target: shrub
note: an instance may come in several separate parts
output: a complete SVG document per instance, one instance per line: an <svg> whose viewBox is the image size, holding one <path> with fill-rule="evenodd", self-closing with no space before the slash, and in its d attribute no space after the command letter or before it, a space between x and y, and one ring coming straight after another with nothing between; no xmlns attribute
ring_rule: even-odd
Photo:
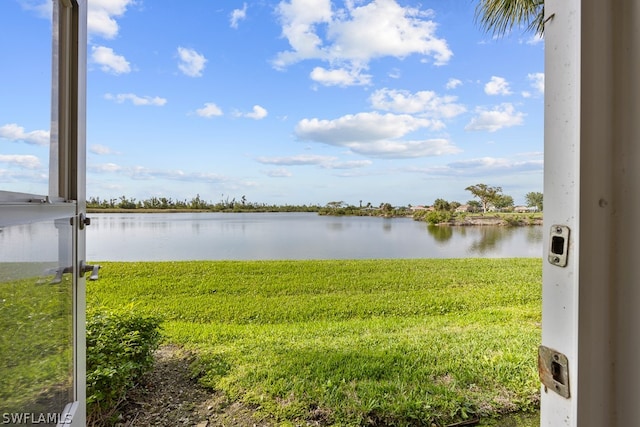
<svg viewBox="0 0 640 427"><path fill-rule="evenodd" d="M126 310L114 311L88 310L86 331L87 349L87 418L90 425L109 424L117 414L118 407L124 399L126 394L136 383L139 378L153 366L153 354L160 342L160 319L156 317L139 315L130 308Z"/></svg>
<svg viewBox="0 0 640 427"><path fill-rule="evenodd" d="M413 212L413 217L414 221L425 221L425 218L429 211L423 210L418 210Z"/></svg>
<svg viewBox="0 0 640 427"><path fill-rule="evenodd" d="M516 215L517 216L505 216L504 218L508 226L516 226L523 225L523 221L521 217Z"/></svg>
<svg viewBox="0 0 640 427"><path fill-rule="evenodd" d="M449 222L452 218L452 213L448 211L431 211L425 217L427 222L434 225L442 223Z"/></svg>

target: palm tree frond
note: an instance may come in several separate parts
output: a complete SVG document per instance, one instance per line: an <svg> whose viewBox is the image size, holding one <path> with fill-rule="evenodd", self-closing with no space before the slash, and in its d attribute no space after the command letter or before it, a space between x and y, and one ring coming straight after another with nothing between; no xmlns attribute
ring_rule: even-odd
<svg viewBox="0 0 640 427"><path fill-rule="evenodd" d="M526 26L526 31L531 31L537 34L542 35L544 31L544 0L479 0L476 10L476 20L485 31L491 32L496 36L503 36L515 27L521 27Z"/></svg>

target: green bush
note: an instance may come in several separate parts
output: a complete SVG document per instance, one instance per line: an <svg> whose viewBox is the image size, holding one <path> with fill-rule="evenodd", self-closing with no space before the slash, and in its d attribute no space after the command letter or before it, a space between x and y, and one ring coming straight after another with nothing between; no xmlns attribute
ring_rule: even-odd
<svg viewBox="0 0 640 427"><path fill-rule="evenodd" d="M447 211L432 211L427 214L425 218L428 223L434 225L449 222L453 216L451 212Z"/></svg>
<svg viewBox="0 0 640 427"><path fill-rule="evenodd" d="M425 218L428 212L429 211L423 210L416 210L415 212L414 210L412 217L414 221L425 221Z"/></svg>
<svg viewBox="0 0 640 427"><path fill-rule="evenodd" d="M523 220L520 216L516 215L517 216L505 216L504 218L508 226L516 226L523 225Z"/></svg>
<svg viewBox="0 0 640 427"><path fill-rule="evenodd" d="M431 211L423 210L421 211L417 211L413 213L413 219L416 221L424 221L432 225L435 225L449 222L453 219L454 215L452 212L443 210L437 210Z"/></svg>
<svg viewBox="0 0 640 427"><path fill-rule="evenodd" d="M160 342L160 319L156 317L140 315L129 309L119 311L94 309L88 310L86 335L87 345L87 413L89 424L108 424L110 419L117 414L118 407L127 393L136 383L139 377L153 367L153 354Z"/></svg>

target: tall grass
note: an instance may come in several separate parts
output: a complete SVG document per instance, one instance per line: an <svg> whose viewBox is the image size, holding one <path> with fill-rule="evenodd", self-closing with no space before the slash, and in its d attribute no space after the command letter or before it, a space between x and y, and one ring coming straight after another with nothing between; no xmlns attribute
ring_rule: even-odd
<svg viewBox="0 0 640 427"><path fill-rule="evenodd" d="M132 303L141 313L161 316L166 341L193 348L200 355L194 369L202 384L225 391L231 398L253 404L261 414L270 415L283 422L296 423L306 421L340 425L440 425L476 417L493 417L507 412L532 410L537 406L539 389L535 362L537 346L540 340L541 262L537 259L461 259L457 260L237 261L145 263L102 263L101 280L88 284L88 304L115 308Z"/></svg>

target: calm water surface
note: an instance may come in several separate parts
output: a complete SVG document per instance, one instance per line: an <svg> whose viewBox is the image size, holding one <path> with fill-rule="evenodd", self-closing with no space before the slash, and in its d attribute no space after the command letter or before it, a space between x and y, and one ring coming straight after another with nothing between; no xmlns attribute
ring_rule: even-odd
<svg viewBox="0 0 640 427"><path fill-rule="evenodd" d="M106 261L220 260L321 259L508 257L542 257L542 227L430 227L425 223L406 218L387 219L375 217L331 217L308 213L189 213L139 214L91 214L92 224L87 229L87 259Z"/></svg>

